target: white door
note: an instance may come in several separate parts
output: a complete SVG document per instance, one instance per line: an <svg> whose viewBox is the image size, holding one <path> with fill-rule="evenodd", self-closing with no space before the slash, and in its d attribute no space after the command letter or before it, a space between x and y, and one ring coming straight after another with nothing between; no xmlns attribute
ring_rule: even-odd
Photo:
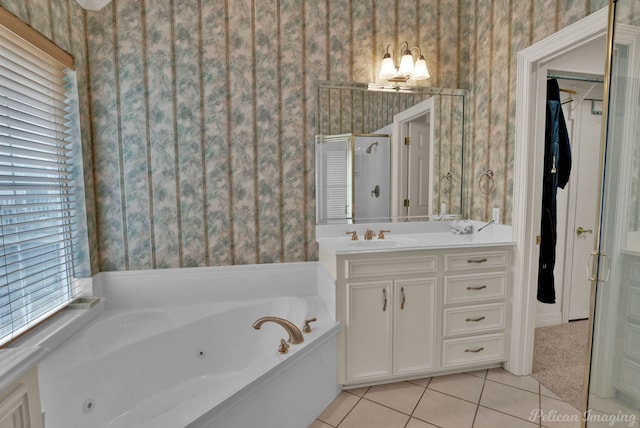
<svg viewBox="0 0 640 428"><path fill-rule="evenodd" d="M410 144L405 146L409 153L407 157L409 164L408 170L407 191L408 198L410 202L407 215L416 216L426 216L433 213L431 209L432 191L433 184L431 179L430 162L430 146L431 148L429 116L425 115L417 118L408 123L408 131L410 138Z"/></svg>
<svg viewBox="0 0 640 428"><path fill-rule="evenodd" d="M432 199L433 179L431 175L433 170L433 161L432 157L434 138L434 101L432 97L395 115L393 127L392 182L392 216L404 216L408 215L415 216L432 214L430 203ZM409 145L405 144L408 139Z"/></svg>
<svg viewBox="0 0 640 428"><path fill-rule="evenodd" d="M395 294L394 309L395 313L394 332L394 353L393 358L394 374L406 374L428 370L433 368L435 335L435 301L436 279L419 279L413 280L395 281Z"/></svg>
<svg viewBox="0 0 640 428"><path fill-rule="evenodd" d="M568 264L565 277L565 285L568 289L568 301L564 309L568 311L567 320L585 319L589 317L590 305L591 282L587 273L586 267L590 254L595 246L595 236L593 232L596 228L599 196L598 188L599 178L601 115L592 113L592 101L585 100L576 106L576 110L578 122L574 124L574 130L572 144L574 176L576 178L572 183L572 192L575 191L574 199L570 205L570 217L567 223L568 229L566 234L567 238L566 247ZM594 111L600 111L602 107L601 103L594 104ZM592 93L593 98L601 98L601 93Z"/></svg>
<svg viewBox="0 0 640 428"><path fill-rule="evenodd" d="M346 348L347 360L346 375L349 382L392 375L392 356L391 317L392 281L376 281L378 282L352 283L347 284L347 341Z"/></svg>

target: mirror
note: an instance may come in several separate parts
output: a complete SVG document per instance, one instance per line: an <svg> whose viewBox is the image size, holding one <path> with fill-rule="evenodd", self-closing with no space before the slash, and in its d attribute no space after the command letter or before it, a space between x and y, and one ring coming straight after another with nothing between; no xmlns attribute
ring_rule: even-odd
<svg viewBox="0 0 640 428"><path fill-rule="evenodd" d="M318 224L338 223L422 220L449 214L464 215L463 193L464 185L463 165L465 148L464 143L467 90L423 87L383 86L356 83L340 84L322 82L318 84L315 146L316 164L316 220Z"/></svg>

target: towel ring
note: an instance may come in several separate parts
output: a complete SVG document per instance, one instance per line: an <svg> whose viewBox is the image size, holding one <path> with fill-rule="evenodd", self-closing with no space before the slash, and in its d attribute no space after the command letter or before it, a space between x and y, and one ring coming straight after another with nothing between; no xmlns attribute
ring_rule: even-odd
<svg viewBox="0 0 640 428"><path fill-rule="evenodd" d="M479 188L481 193L486 194L490 194L494 187L494 172L490 169L484 173L480 176L479 183Z"/></svg>
<svg viewBox="0 0 640 428"><path fill-rule="evenodd" d="M450 172L446 172L448 173L442 177L441 180L441 189L442 193L446 194L450 192L452 183L451 184L452 179L452 175Z"/></svg>

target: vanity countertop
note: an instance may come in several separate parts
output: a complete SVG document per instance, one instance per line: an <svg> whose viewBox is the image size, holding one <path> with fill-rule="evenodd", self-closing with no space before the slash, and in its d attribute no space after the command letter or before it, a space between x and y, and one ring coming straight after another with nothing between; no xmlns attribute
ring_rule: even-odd
<svg viewBox="0 0 640 428"><path fill-rule="evenodd" d="M317 232L316 240L323 249L333 254L340 255L383 252L456 248L473 248L493 246L510 246L515 245L512 235L512 227L507 225L491 224L479 231L477 230L487 223L472 221L473 227L473 233L467 234L456 234L450 231L451 227L447 222L439 222L430 229L423 226L413 231L409 230L404 223L402 228L395 224L369 225L344 225L339 228L331 225L331 232L323 231ZM364 240L363 236L367 227L376 232L376 237L371 240ZM380 229L391 230L382 241L376 238ZM359 237L358 241L353 241L347 233L353 230L357 231ZM397 233L393 232L395 227Z"/></svg>

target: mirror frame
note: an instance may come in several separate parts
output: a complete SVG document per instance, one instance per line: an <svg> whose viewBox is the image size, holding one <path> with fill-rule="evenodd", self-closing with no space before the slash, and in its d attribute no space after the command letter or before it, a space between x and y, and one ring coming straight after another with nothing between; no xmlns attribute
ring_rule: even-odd
<svg viewBox="0 0 640 428"><path fill-rule="evenodd" d="M470 149L468 139L469 131L470 105L469 101L470 93L468 89L456 88L442 88L422 86L413 86L393 83L383 84L348 82L342 83L327 81L317 81L315 94L316 98L316 107L314 129L314 146L316 135L321 134L319 127L323 120L323 113L321 109L323 100L321 90L342 90L384 92L424 96L428 95L433 96L437 95L458 96L462 98L463 105L462 132L462 145L460 179L461 185L460 206L460 213L455 213L464 218L468 218L469 196L470 192L468 180L470 176L468 172L470 167ZM390 217L388 222L409 221L428 221L441 218L438 214L429 216L423 217L408 216ZM345 223L355 223L355 219L345 219ZM367 219L360 219L358 223L368 223ZM319 222L316 217L316 224L325 224Z"/></svg>

